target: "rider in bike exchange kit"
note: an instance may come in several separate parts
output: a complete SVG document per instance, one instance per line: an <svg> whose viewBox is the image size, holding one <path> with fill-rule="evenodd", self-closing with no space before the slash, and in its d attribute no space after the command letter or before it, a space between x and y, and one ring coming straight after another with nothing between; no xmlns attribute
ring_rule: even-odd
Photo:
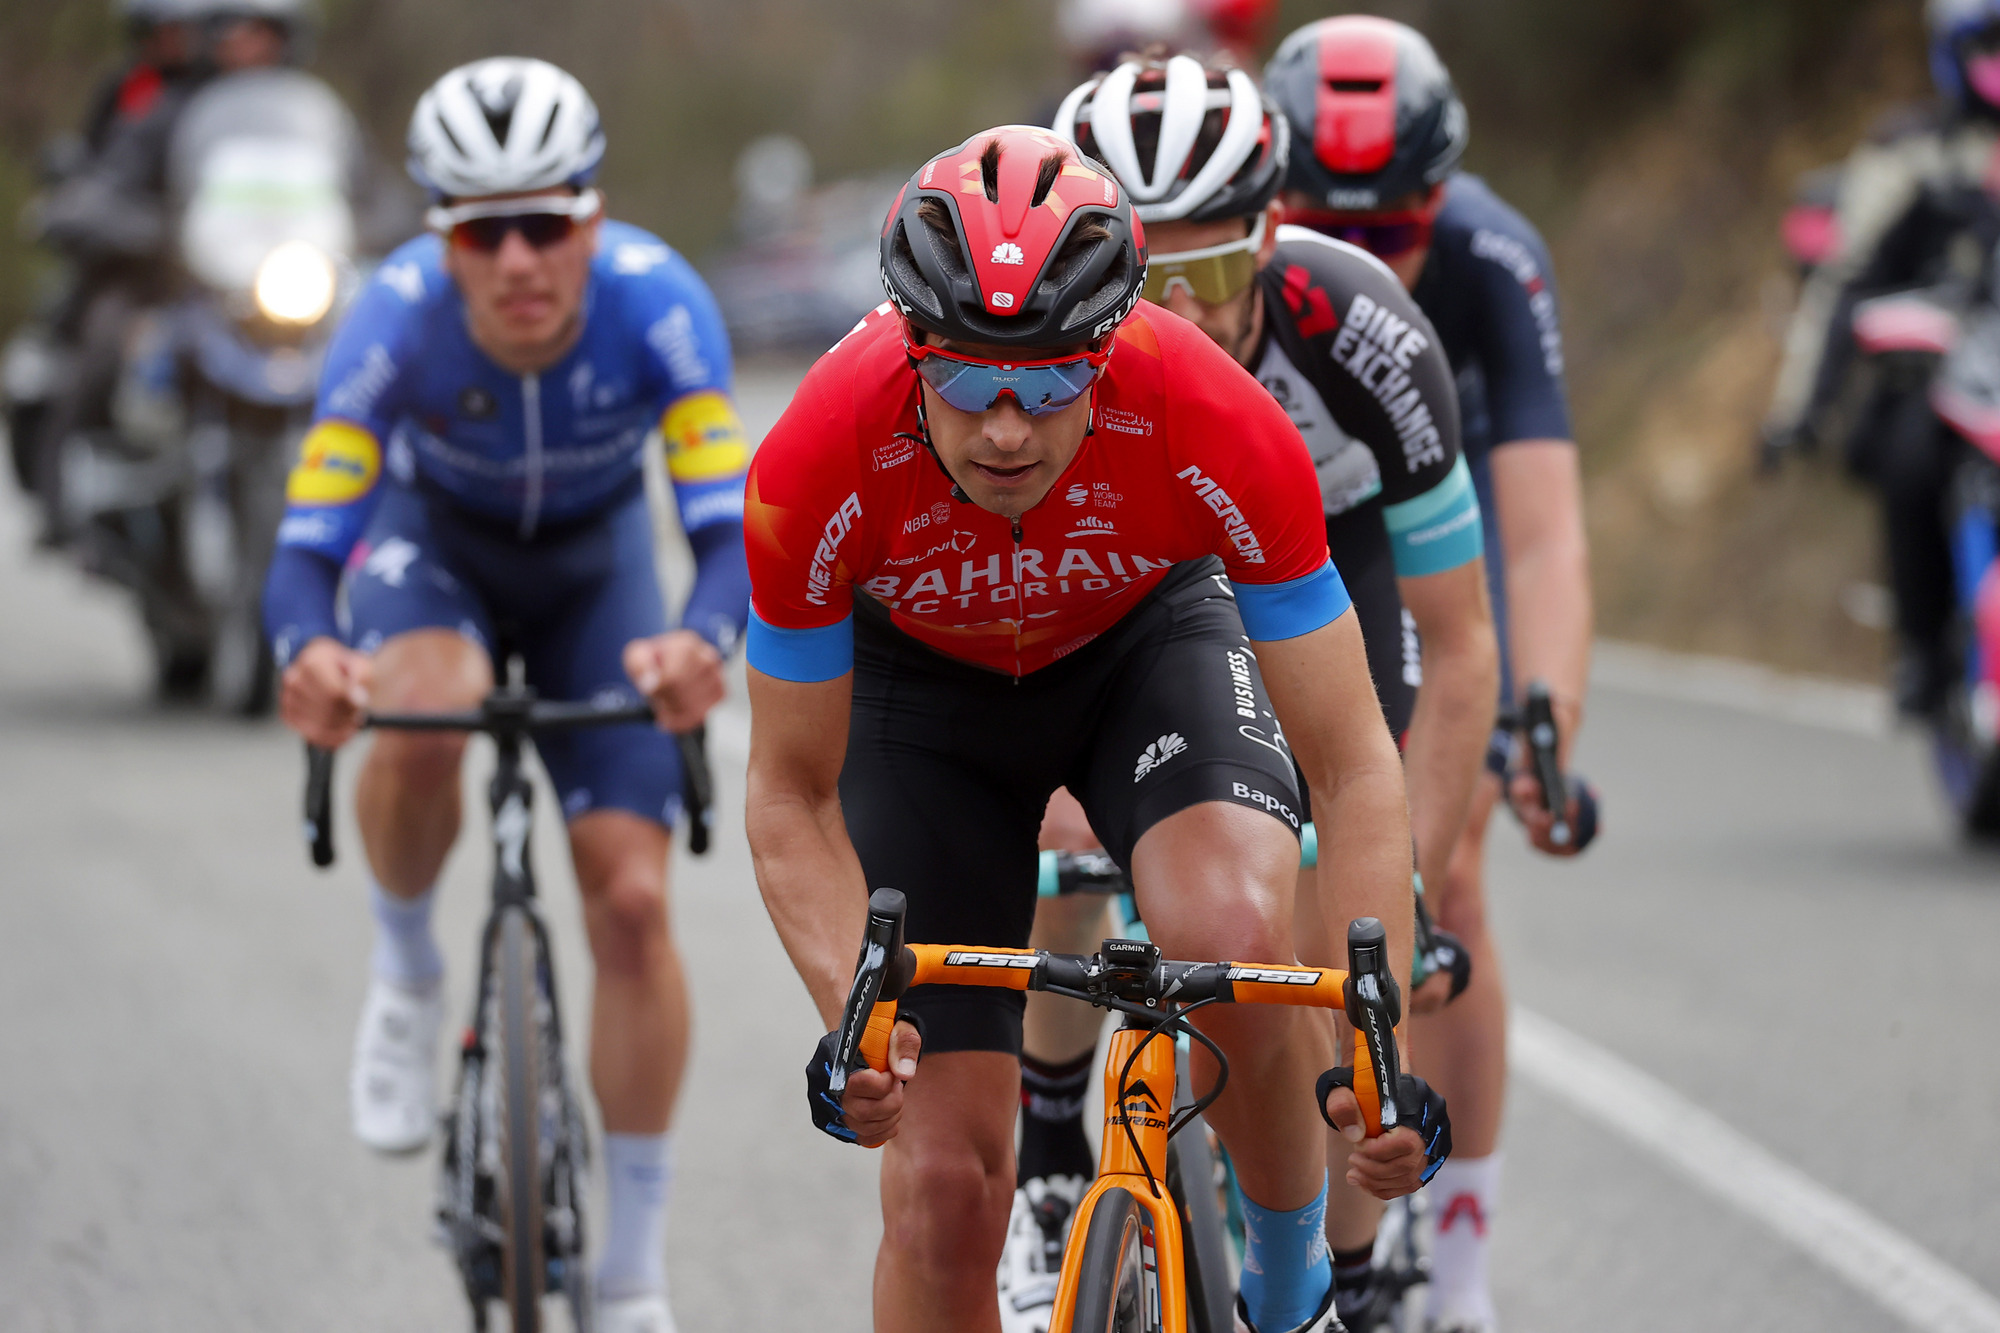
<svg viewBox="0 0 2000 1333"><path fill-rule="evenodd" d="M1418 867L1440 884L1465 818L1491 731L1498 664L1482 566L1479 508L1459 445L1458 406L1443 345L1394 274L1370 253L1318 233L1280 225L1279 193L1294 146L1287 122L1247 72L1183 55L1131 61L1073 91L1059 113L1055 130L1113 169L1148 231L1147 296L1197 325L1236 362L1251 371L1291 417L1313 457L1332 559L1354 601L1382 711L1403 749ZM1011 1329L1046 1330L1055 1286L1044 1257L1077 1203L1093 1168L1081 1116L1099 1028L1094 1010L1051 996L1028 999L1020 1178L1003 1271L1002 1320ZM1358 1191L1336 1187L1329 1199L1329 1230L1343 1321L1363 1328L1375 1295L1371 1263L1378 1210ZM1084 950L1103 934L1101 898L1078 895L1046 900L1037 913L1036 946L1069 952ZM1300 930L1301 956L1331 965L1336 943L1314 921ZM1413 993L1421 1011L1466 984L1463 969ZM1335 1138L1332 1168L1340 1176L1348 1144Z"/></svg>
<svg viewBox="0 0 2000 1333"><path fill-rule="evenodd" d="M541 61L497 57L450 71L418 102L409 133L411 172L432 195L432 232L389 256L359 299L329 354L315 427L303 445L266 591L266 620L283 668L281 715L312 744L333 748L353 736L367 709L420 712L470 709L491 690L503 637L520 650L529 684L553 700L652 699L661 727L689 731L724 694L723 661L746 624L749 586L741 526L747 446L731 397L731 352L713 299L687 262L653 235L608 219L592 179L605 149L596 106L573 77ZM593 1083L605 1127L609 1227L598 1272L598 1327L611 1333L668 1331L663 1228L671 1171L669 1127L686 1057L689 1003L667 916L667 862L683 777L673 738L652 726L628 725L546 736L536 746L562 803L596 969L591 1038ZM459 827L462 736L389 732L378 736L361 772L356 799L377 926L371 981L356 1044L351 1105L356 1135L382 1152L412 1152L429 1140L435 1120L434 1066L442 1011L442 962L429 927L436 882ZM645 443L657 428L697 574L679 629L667 626L642 471Z"/></svg>
<svg viewBox="0 0 2000 1333"><path fill-rule="evenodd" d="M1579 467L1567 409L1559 319L1548 254L1535 228L1479 179L1457 168L1469 136L1467 113L1431 44L1410 27L1380 19L1350 15L1311 23L1285 39L1266 68L1266 88L1290 122L1295 148L1283 197L1286 220L1370 250L1397 274L1433 326L1456 373L1463 444L1480 497L1490 591L1501 648L1501 708L1514 709L1530 682L1546 683L1559 733L1558 759L1565 767L1580 724L1588 676L1592 619ZM1486 827L1496 800L1507 799L1537 849L1552 855L1576 855L1595 833L1594 796L1578 782L1562 825L1543 807L1535 779L1517 771L1511 730L1499 728L1487 761L1494 778L1481 783L1447 870L1433 885L1438 924L1461 940L1471 954L1471 981L1462 999L1415 1024L1414 1062L1452 1101L1457 1152L1431 1186L1438 1218L1428 1318L1441 1333L1487 1333L1497 1325L1486 1271L1499 1182L1498 1134L1505 1088L1506 1006L1495 944L1485 922L1482 858Z"/></svg>
<svg viewBox="0 0 2000 1333"><path fill-rule="evenodd" d="M1387 924L1391 968L1407 976L1413 931L1411 846L1401 764L1371 683L1359 624L1328 553L1314 460L1273 397L1198 328L1141 298L1147 251L1130 195L1051 131L1012 126L980 133L919 169L893 206L880 243L887 303L817 363L752 463L745 515L754 600L748 636L753 730L747 824L761 891L825 1024L839 1024L872 887L906 893L910 941L1024 947L1033 921L1038 832L1050 793L1067 786L1132 881L1152 939L1171 957L1292 960L1301 803L1293 760L1318 795L1323 832L1315 908L1330 930L1369 915ZM1013 992L921 985L905 995L887 1073L857 1070L833 1096L837 1031L823 1038L806 1071L813 1122L844 1141L886 1145L875 1321L881 1329L999 1328L995 1278L1014 1194L1013 1133L1020 1092L1021 1004ZM1354 1094L1336 1086L1320 1106L1308 1091L1333 1054L1326 1030L1295 1011L1203 1013L1238 1074L1208 1116L1231 1153L1246 1206L1247 1254L1236 1317L1264 1333L1338 1328L1323 1222L1328 1190L1322 1116L1356 1142L1345 1179L1384 1199L1414 1191L1450 1150L1443 1100L1413 1076L1393 1090L1405 1125L1366 1142Z"/></svg>

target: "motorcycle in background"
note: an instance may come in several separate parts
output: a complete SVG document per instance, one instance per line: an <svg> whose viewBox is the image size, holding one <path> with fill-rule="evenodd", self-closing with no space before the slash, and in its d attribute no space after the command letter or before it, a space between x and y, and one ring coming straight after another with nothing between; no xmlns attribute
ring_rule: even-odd
<svg viewBox="0 0 2000 1333"><path fill-rule="evenodd" d="M208 698L219 707L250 716L267 710L273 698L274 672L259 613L260 591L284 505L284 482L312 412L321 367L338 315L359 284L355 193L366 164L354 119L327 84L297 69L258 69L216 78L187 106L175 128L168 156L182 296L136 321L111 406L111 431L78 432L60 443L64 513L87 569L130 589L139 601L163 695Z"/></svg>
<svg viewBox="0 0 2000 1333"><path fill-rule="evenodd" d="M1913 430L1947 429L1954 446L1944 519L1951 550L1955 598L1946 641L1956 667L1930 724L1935 762L1941 785L1964 833L1975 838L2000 838L2000 307L1989 298L1974 300L1964 287L1951 285L1882 295L1857 304L1851 321L1857 351L1875 378L1872 390L1878 409L1864 418L1865 434L1889 448Z"/></svg>

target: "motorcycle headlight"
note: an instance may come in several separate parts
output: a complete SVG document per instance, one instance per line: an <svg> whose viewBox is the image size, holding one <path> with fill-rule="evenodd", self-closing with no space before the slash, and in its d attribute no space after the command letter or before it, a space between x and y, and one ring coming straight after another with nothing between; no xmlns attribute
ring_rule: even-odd
<svg viewBox="0 0 2000 1333"><path fill-rule="evenodd" d="M321 320L333 307L339 279L333 261L322 249L306 241L290 241L275 247L260 264L254 280L253 295L258 310L273 323L292 326L309 326Z"/></svg>

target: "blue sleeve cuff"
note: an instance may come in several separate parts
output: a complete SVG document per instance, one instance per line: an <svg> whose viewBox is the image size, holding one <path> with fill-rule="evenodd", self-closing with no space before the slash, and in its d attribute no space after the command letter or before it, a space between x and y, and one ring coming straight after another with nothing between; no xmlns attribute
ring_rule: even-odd
<svg viewBox="0 0 2000 1333"><path fill-rule="evenodd" d="M696 576L682 615L682 626L702 636L727 658L742 639L748 610L751 586L741 522L713 524L689 533L687 539L696 561Z"/></svg>
<svg viewBox="0 0 2000 1333"><path fill-rule="evenodd" d="M752 607L747 634L747 657L749 664L770 677L801 683L815 683L835 679L853 670L853 614L830 626L801 630L776 627L764 621Z"/></svg>
<svg viewBox="0 0 2000 1333"><path fill-rule="evenodd" d="M1347 589L1329 558L1315 573L1279 584L1253 584L1231 580L1246 633L1252 641L1269 642L1299 637L1335 621L1353 605Z"/></svg>
<svg viewBox="0 0 2000 1333"><path fill-rule="evenodd" d="M264 624L277 663L282 669L303 646L319 637L342 639L335 613L341 568L337 561L298 546L279 546L273 553L263 597Z"/></svg>
<svg viewBox="0 0 2000 1333"><path fill-rule="evenodd" d="M1384 521L1390 538L1396 575L1400 577L1419 577L1442 572L1467 564L1483 555L1484 545L1479 503L1465 459L1461 456L1444 479L1430 490L1410 500L1384 507Z"/></svg>

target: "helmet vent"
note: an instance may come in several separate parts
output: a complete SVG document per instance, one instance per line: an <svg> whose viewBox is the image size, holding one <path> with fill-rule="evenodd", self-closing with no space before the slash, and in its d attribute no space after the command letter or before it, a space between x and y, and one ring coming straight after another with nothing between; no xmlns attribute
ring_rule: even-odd
<svg viewBox="0 0 2000 1333"><path fill-rule="evenodd" d="M997 203L999 199L998 182L998 175L1001 153L999 139L989 140L979 160L984 193L988 203Z"/></svg>
<svg viewBox="0 0 2000 1333"><path fill-rule="evenodd" d="M933 318L941 318L943 314L943 302L924 277L916 263L907 229L899 221L891 251L890 263L896 287L913 300Z"/></svg>
<svg viewBox="0 0 2000 1333"><path fill-rule="evenodd" d="M1364 94L1380 92L1384 81L1364 79L1334 79L1327 82L1334 93Z"/></svg>
<svg viewBox="0 0 2000 1333"><path fill-rule="evenodd" d="M555 129L561 108L559 104L551 106L549 114L543 130L537 141L537 151L544 149L548 144Z"/></svg>
<svg viewBox="0 0 2000 1333"><path fill-rule="evenodd" d="M1064 158L1060 155L1051 155L1041 160L1030 207L1039 207L1045 202L1059 175L1064 163Z"/></svg>

